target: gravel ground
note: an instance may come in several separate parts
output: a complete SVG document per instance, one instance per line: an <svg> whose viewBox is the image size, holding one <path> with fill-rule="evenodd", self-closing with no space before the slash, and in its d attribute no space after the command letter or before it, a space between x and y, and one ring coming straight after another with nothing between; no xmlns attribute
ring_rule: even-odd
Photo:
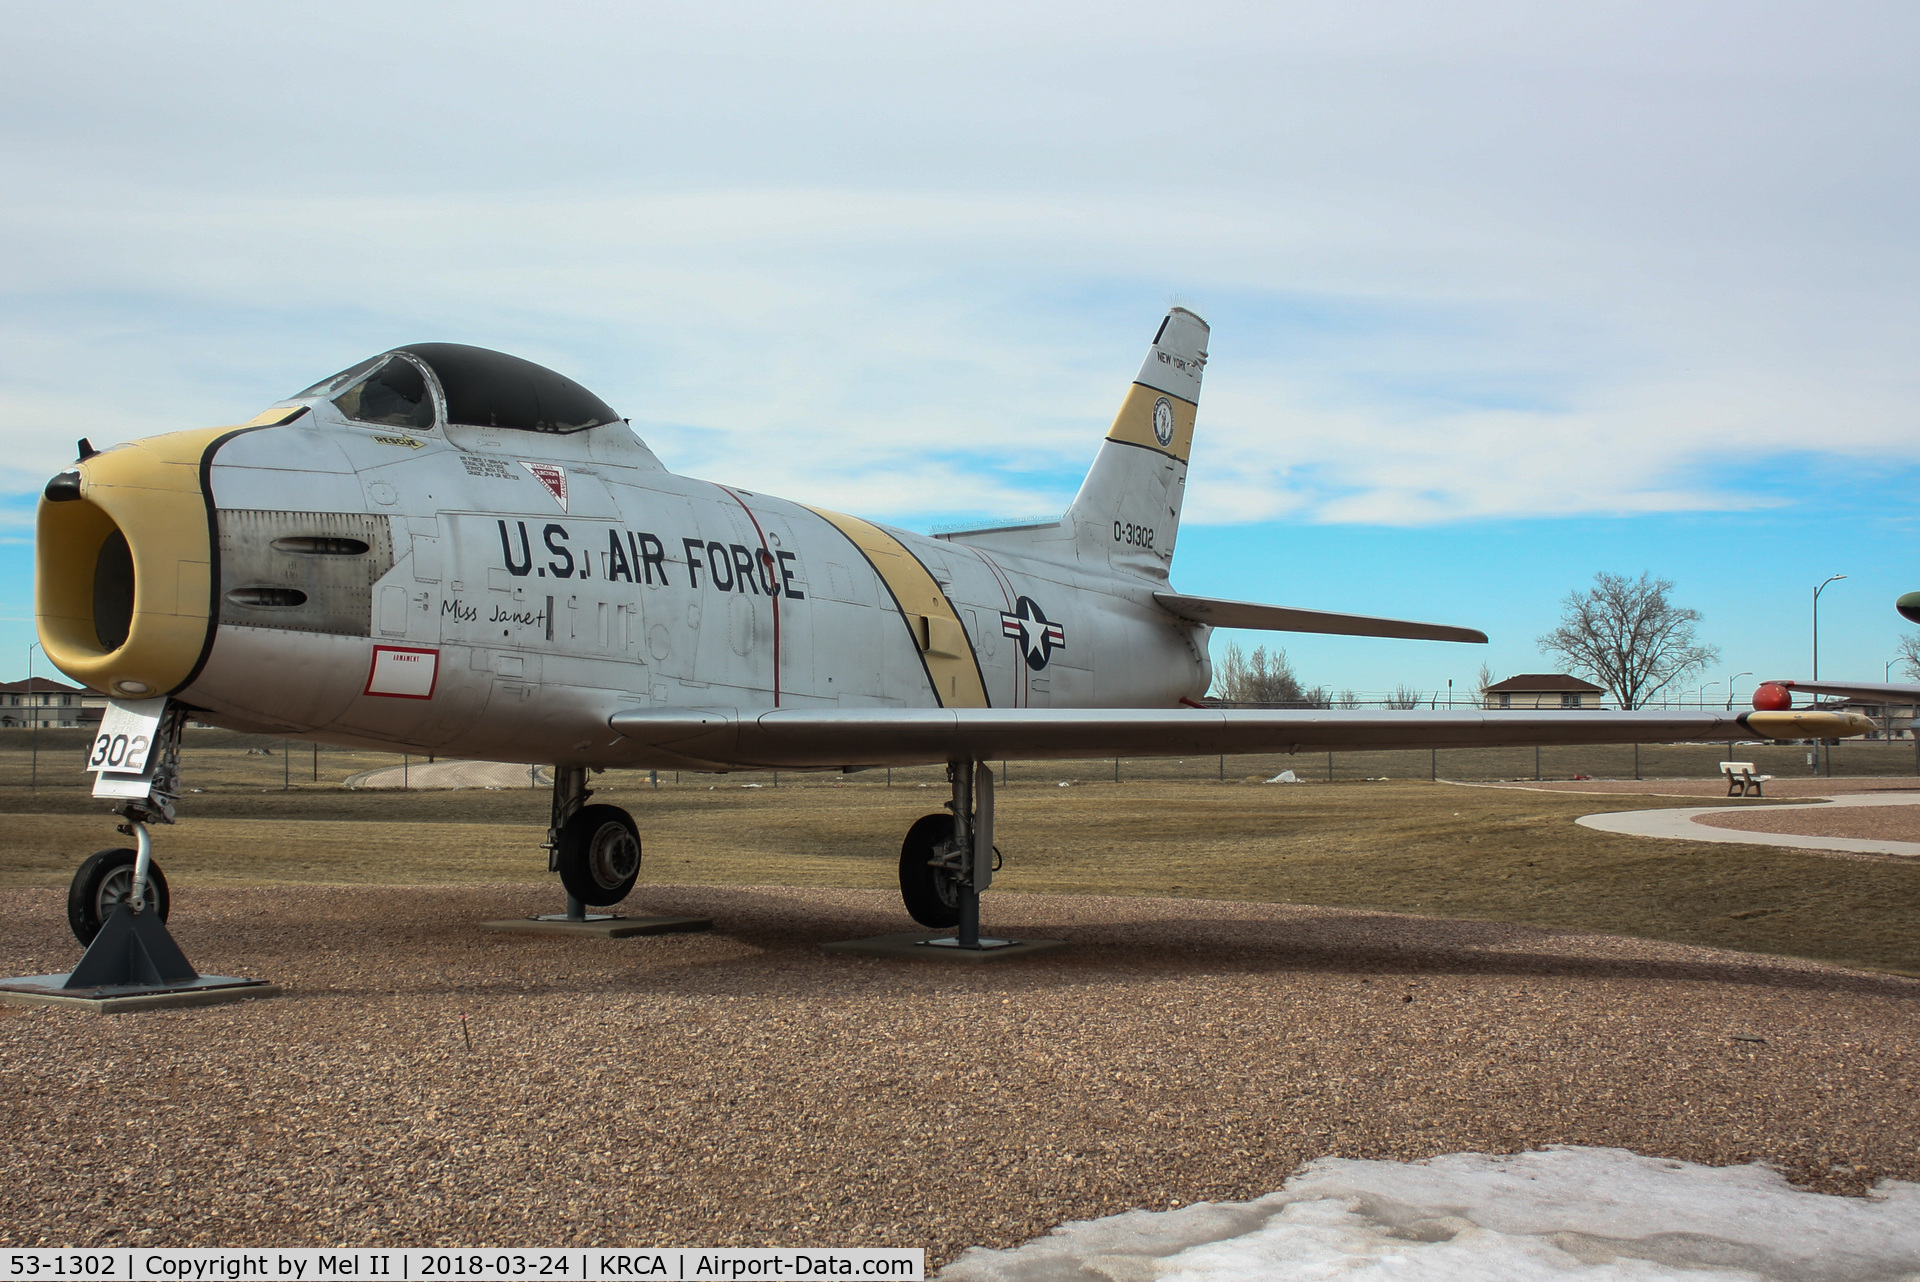
<svg viewBox="0 0 1920 1282"><path fill-rule="evenodd" d="M474 921L553 908L552 887L196 889L176 901L176 935L205 970L278 979L289 996L235 1006L111 1017L0 1006L6 1174L0 1193L0 1239L11 1244L924 1245L935 1263L972 1244L1009 1246L1064 1220L1270 1192L1303 1160L1325 1155L1411 1159L1458 1151L1507 1152L1554 1143L1613 1146L1703 1163L1770 1161L1825 1192L1858 1192L1882 1176L1920 1180L1918 981L1773 958L1506 925L1215 901L1006 896L989 903L992 929L1073 940L1071 950L998 966L968 967L823 956L817 942L900 930L894 897L878 891L649 886L644 910L713 913L717 933L608 942L483 934ZM58 891L0 890L0 964L8 974L64 970L74 961Z"/></svg>
<svg viewBox="0 0 1920 1282"><path fill-rule="evenodd" d="M1695 816L1694 823L1728 830L1914 842L1920 842L1920 805L1891 805L1853 806L1831 809L1775 809Z"/></svg>

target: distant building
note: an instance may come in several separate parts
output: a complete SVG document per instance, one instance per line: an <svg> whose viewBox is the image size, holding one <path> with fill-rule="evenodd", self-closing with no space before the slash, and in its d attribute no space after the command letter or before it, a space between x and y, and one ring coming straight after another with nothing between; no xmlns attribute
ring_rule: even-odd
<svg viewBox="0 0 1920 1282"><path fill-rule="evenodd" d="M1606 692L1603 688L1567 674L1522 674L1485 687L1483 707L1490 709L1561 709L1600 708Z"/></svg>
<svg viewBox="0 0 1920 1282"><path fill-rule="evenodd" d="M98 723L107 704L107 696L94 691L39 677L0 684L0 729L53 728L75 728Z"/></svg>

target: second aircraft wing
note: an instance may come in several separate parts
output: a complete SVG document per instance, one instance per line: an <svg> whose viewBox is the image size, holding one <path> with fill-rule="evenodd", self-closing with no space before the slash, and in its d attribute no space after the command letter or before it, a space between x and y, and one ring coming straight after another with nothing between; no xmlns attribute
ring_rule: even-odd
<svg viewBox="0 0 1920 1282"><path fill-rule="evenodd" d="M1762 683L1781 687L1796 693L1839 696L1864 700L1920 704L1920 684L1906 683L1857 683L1814 681L1780 680Z"/></svg>

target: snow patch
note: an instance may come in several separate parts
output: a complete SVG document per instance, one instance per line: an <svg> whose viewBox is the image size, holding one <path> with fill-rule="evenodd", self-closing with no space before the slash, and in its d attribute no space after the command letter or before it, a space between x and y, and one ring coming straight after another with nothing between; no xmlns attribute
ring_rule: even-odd
<svg viewBox="0 0 1920 1282"><path fill-rule="evenodd" d="M1865 1199L1821 1195L1794 1188L1775 1170L1761 1165L1715 1168L1608 1149L1557 1146L1512 1156L1454 1154L1416 1163L1325 1158L1303 1166L1280 1191L1246 1203L1203 1203L1165 1212L1136 1211L1066 1225L1011 1250L970 1249L939 1274L943 1282L1284 1282L1296 1279L1421 1279L1431 1282L1551 1279L1750 1279L1836 1282L1920 1276L1920 1184L1884 1181Z"/></svg>

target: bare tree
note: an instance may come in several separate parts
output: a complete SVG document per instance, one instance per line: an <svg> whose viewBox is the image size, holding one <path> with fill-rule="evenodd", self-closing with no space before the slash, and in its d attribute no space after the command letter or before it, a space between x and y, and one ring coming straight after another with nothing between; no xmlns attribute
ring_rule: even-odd
<svg viewBox="0 0 1920 1282"><path fill-rule="evenodd" d="M1496 675L1488 663L1482 662L1479 667L1476 680L1478 696L1478 701L1483 707L1487 705L1488 696L1486 691L1498 681Z"/></svg>
<svg viewBox="0 0 1920 1282"><path fill-rule="evenodd" d="M1898 656L1904 673L1910 678L1920 681L1920 635L1910 634L1902 638L1898 647Z"/></svg>
<svg viewBox="0 0 1920 1282"><path fill-rule="evenodd" d="M1406 710L1417 708L1422 701L1422 694L1416 689L1410 689L1403 684L1398 684L1393 694L1384 700L1384 706L1391 709Z"/></svg>
<svg viewBox="0 0 1920 1282"><path fill-rule="evenodd" d="M1230 642L1224 658L1215 673L1214 690L1221 699L1231 702L1327 707L1331 699L1324 688L1303 689L1289 663L1284 650L1277 648L1270 655L1264 646L1256 648L1249 657L1236 643Z"/></svg>
<svg viewBox="0 0 1920 1282"><path fill-rule="evenodd" d="M1357 709L1360 705L1360 698L1357 692L1351 689L1343 689L1333 702L1332 706L1343 709Z"/></svg>
<svg viewBox="0 0 1920 1282"><path fill-rule="evenodd" d="M1643 573L1637 580L1600 571L1590 589L1572 592L1564 600L1560 626L1537 641L1542 653L1560 658L1572 672L1605 686L1622 709L1641 707L1662 689L1719 659L1717 647L1697 643L1694 631L1702 616L1695 610L1674 605L1668 597L1675 584Z"/></svg>

